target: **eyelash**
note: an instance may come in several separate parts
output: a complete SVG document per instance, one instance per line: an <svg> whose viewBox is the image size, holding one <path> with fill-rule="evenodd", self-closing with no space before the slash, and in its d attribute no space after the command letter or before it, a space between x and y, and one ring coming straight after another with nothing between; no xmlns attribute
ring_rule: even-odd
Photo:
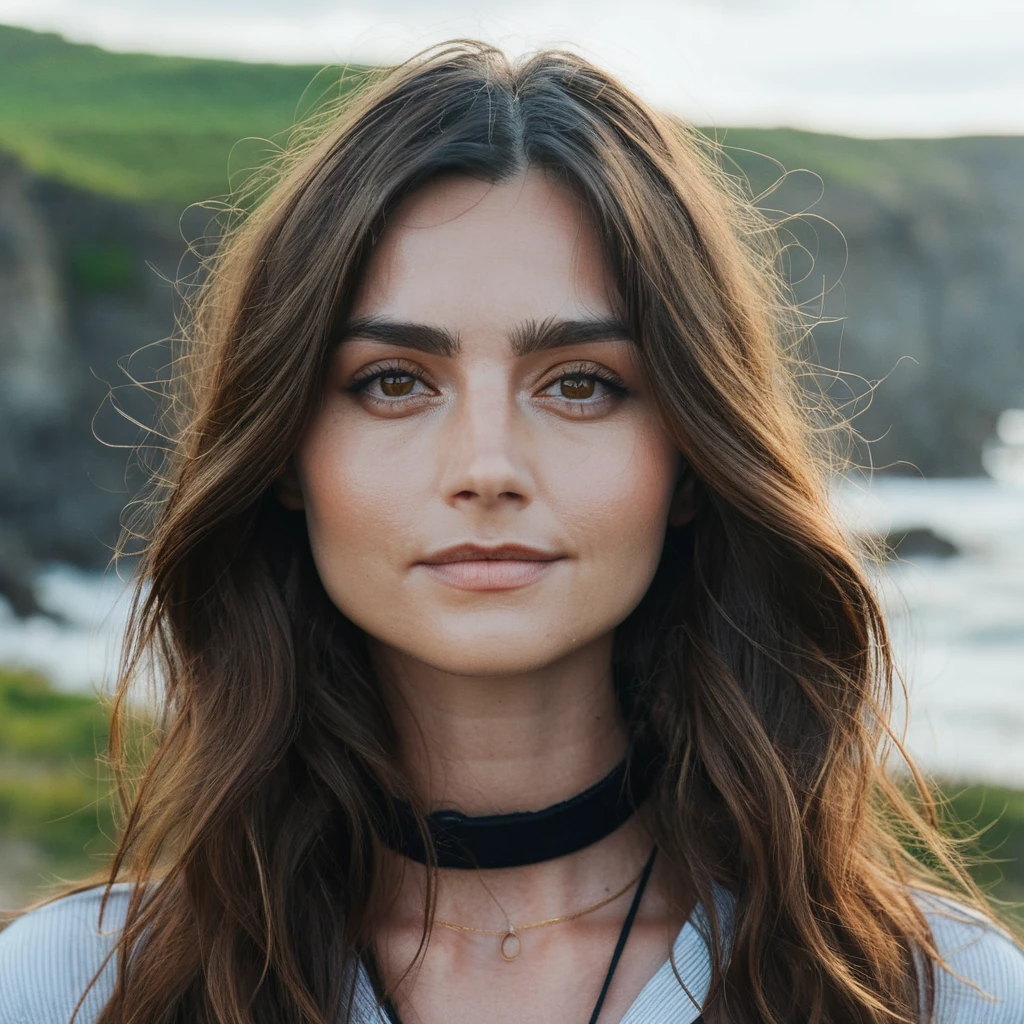
<svg viewBox="0 0 1024 1024"><path fill-rule="evenodd" d="M608 369L595 364L585 363L578 363L565 368L553 379L544 385L540 390L546 390L563 381L570 380L593 380L601 383L618 398L629 393L628 387L619 375ZM583 404L574 401L573 404ZM564 399L572 403L571 399Z"/></svg>
<svg viewBox="0 0 1024 1024"><path fill-rule="evenodd" d="M386 363L375 363L365 369L362 374L353 379L346 388L350 393L359 394L365 391L373 382L388 376L407 376L419 381L429 383L422 371L399 361ZM379 401L387 401L380 399L375 399Z"/></svg>
<svg viewBox="0 0 1024 1024"><path fill-rule="evenodd" d="M601 383L616 397L623 397L629 393L629 388L619 375L604 367L588 363L578 363L565 368L555 377L543 385L539 390L544 391L563 381L595 380ZM373 364L360 375L351 381L346 390L354 394L363 394L372 383L390 375L411 377L415 380L429 384L429 380L422 371L408 364L397 361L383 364ZM384 399L368 395L374 401L391 405L401 402L402 398ZM600 399L589 401L562 398L573 405L596 404Z"/></svg>

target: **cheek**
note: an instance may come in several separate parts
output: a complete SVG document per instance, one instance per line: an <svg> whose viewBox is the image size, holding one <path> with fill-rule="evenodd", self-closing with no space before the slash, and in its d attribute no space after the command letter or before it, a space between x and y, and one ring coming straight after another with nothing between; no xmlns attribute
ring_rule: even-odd
<svg viewBox="0 0 1024 1024"><path fill-rule="evenodd" d="M645 589L661 555L670 503L678 472L678 452L657 426L646 422L637 428L607 437L584 456L563 465L561 472L552 475L551 489L558 494L559 516L573 537L584 562L614 574L616 587L630 580L633 588Z"/></svg>
<svg viewBox="0 0 1024 1024"><path fill-rule="evenodd" d="M383 458L380 439L366 436L339 415L314 424L297 453L306 510L307 526L314 558L326 589L338 605L350 605L348 591L355 585L368 594L392 561L382 555L392 550L396 539L408 535L410 526L412 482L409 477L410 466L401 457L400 449Z"/></svg>

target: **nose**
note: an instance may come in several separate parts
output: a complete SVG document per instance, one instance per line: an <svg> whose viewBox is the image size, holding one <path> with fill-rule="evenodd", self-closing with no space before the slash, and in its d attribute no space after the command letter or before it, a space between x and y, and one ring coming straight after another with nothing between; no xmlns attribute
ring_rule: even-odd
<svg viewBox="0 0 1024 1024"><path fill-rule="evenodd" d="M491 373L489 379L479 380L461 391L450 414L443 446L441 484L445 498L451 504L473 503L481 507L506 505L523 506L533 498L533 481L525 457L528 440L523 436L526 428L506 381L498 374Z"/></svg>

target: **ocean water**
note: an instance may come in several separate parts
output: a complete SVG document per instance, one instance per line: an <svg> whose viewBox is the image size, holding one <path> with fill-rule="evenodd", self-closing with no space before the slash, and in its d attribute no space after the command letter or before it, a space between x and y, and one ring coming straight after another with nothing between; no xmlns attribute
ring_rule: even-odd
<svg viewBox="0 0 1024 1024"><path fill-rule="evenodd" d="M126 586L113 572L105 574L85 572L67 565L56 564L45 567L38 577L36 591L39 603L64 620L40 616L21 621L14 617L8 604L0 597L0 664L34 669L46 676L57 689L73 692L110 692L115 678L128 611L129 597Z"/></svg>
<svg viewBox="0 0 1024 1024"><path fill-rule="evenodd" d="M1024 485L986 479L924 480L880 478L867 485L847 482L835 491L837 511L855 529L884 533L923 525L954 543L961 552L953 558L915 557L892 563L874 579L889 618L901 673L907 685L910 703L897 709L897 727L906 729L906 744L913 757L930 772L955 779L1024 787ZM42 603L66 617L63 625L41 617L19 623L0 600L0 663L29 666L44 672L58 687L68 690L107 690L114 676L127 609L125 585L113 575L91 575L63 566L50 566L41 577Z"/></svg>
<svg viewBox="0 0 1024 1024"><path fill-rule="evenodd" d="M961 553L949 558L910 556L893 563L875 579L890 623L900 671L907 685L908 703L899 717L910 753L928 770L952 778L1024 787L1024 483L978 479L935 480L877 479L868 488L849 483L836 491L837 508L856 529L885 533L922 525L954 543Z"/></svg>

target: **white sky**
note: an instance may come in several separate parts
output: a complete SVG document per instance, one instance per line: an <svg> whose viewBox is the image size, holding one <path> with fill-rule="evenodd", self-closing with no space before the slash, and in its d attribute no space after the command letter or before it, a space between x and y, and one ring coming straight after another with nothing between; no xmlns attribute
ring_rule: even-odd
<svg viewBox="0 0 1024 1024"><path fill-rule="evenodd" d="M349 60L369 62L399 60L429 44L458 35L481 37L515 54L547 45L567 46L603 64L654 101L703 124L787 125L860 135L1024 134L1024 0L523 0L517 3L476 0L91 0L0 0L0 22L58 31L70 38L116 49L289 62L334 63Z"/></svg>

